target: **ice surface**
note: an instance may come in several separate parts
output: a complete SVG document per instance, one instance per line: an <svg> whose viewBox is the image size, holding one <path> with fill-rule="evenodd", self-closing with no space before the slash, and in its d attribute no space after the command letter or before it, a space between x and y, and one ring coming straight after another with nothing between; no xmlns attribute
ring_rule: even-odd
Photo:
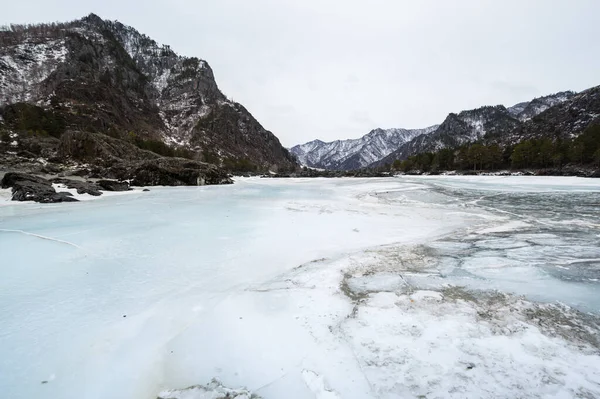
<svg viewBox="0 0 600 399"><path fill-rule="evenodd" d="M600 397L599 285L600 271L598 202L600 181L569 178L517 178L482 177L366 179L238 179L232 186L163 188L71 204L11 204L0 208L0 390L9 398L156 398L161 392L186 398L216 377L226 387L242 387L264 398L488 397L492 391L500 397Z"/></svg>

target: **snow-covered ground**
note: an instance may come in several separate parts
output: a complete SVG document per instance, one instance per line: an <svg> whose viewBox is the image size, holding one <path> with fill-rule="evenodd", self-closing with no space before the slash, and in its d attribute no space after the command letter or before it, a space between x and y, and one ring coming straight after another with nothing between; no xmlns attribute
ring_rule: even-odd
<svg viewBox="0 0 600 399"><path fill-rule="evenodd" d="M231 186L154 188L149 192L69 204L0 206L0 392L9 398L204 398L226 393L239 398L255 394L267 398L515 398L600 397L600 212L600 181L573 178L492 177L449 176L372 179L239 179Z"/></svg>

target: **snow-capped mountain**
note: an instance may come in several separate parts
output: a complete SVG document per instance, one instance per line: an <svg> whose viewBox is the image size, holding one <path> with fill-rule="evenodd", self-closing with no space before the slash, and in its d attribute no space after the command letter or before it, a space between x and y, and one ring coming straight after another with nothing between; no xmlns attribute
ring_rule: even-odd
<svg viewBox="0 0 600 399"><path fill-rule="evenodd" d="M49 24L30 26L14 26L9 30L0 31L0 105L6 110L14 104L26 104L28 113L44 114L45 118L60 120L60 127L50 134L58 138L66 130L80 130L105 134L127 141L152 140L195 153L202 160L217 163L227 160L238 160L264 167L276 166L289 167L294 165L293 158L272 133L264 129L242 105L229 100L218 88L212 70L206 61L177 55L168 45L161 45L133 28L114 21L106 21L92 14L83 19L63 24ZM1 114L11 129L22 125L21 120L9 119L5 113ZM48 128L37 128L48 133Z"/></svg>
<svg viewBox="0 0 600 399"><path fill-rule="evenodd" d="M522 139L547 137L551 138L570 139L576 137L585 129L591 125L600 124L600 85L570 96L567 100L554 105L528 120L510 136L511 142L514 143Z"/></svg>
<svg viewBox="0 0 600 399"><path fill-rule="evenodd" d="M586 127L595 112L590 110L597 109L597 105L593 105L593 95L595 88L579 94L568 91L538 98L531 101L517 104L507 109L503 105L493 106L486 106L473 110L463 111L458 114L451 113L437 129L431 133L422 135L402 145L387 156L369 165L374 167L390 163L397 159L402 160L419 153L437 151L444 148L454 148L478 141L502 144L514 144L526 137L539 137L551 135L558 129L567 136L579 133ZM565 110L573 108L572 103L583 96L586 100L580 99L586 105L576 106L569 113ZM581 111L583 120L576 122L573 117L577 110ZM559 120L570 122L559 128ZM576 124L583 127L579 130L570 125ZM544 123L548 118L552 118L552 123ZM559 116L552 117L556 111Z"/></svg>
<svg viewBox="0 0 600 399"><path fill-rule="evenodd" d="M520 130L527 122L551 108L569 101L577 95L573 92L566 91L520 103L508 108L501 106L486 106L476 109L449 114L442 124L423 129L414 130L396 129L376 129L359 139L353 140L339 140L327 143L317 140L292 147L291 151L301 164L316 168L346 170L363 168L369 166L380 166L418 153L435 151L445 148L452 148L484 139L498 141L519 135Z"/></svg>
<svg viewBox="0 0 600 399"><path fill-rule="evenodd" d="M405 143L386 157L375 162L373 166L390 163L397 159L406 159L408 156L424 152L431 152L446 148L452 148L480 140L489 135L493 135L512 130L519 126L520 121L511 115L504 106L487 106L472 110L463 111L458 114L451 113L437 129L429 134L423 135Z"/></svg>
<svg viewBox="0 0 600 399"><path fill-rule="evenodd" d="M375 129L359 139L338 140L331 142L324 142L320 140L314 140L304 144L294 146L290 150L296 157L301 164L311 167L334 170L349 170L362 168L386 156L403 144L421 135L434 131L439 126L435 125L424 129Z"/></svg>
<svg viewBox="0 0 600 399"><path fill-rule="evenodd" d="M533 99L532 101L519 103L513 106L508 108L509 113L521 121L526 121L541 113L551 107L557 105L566 101L573 97L577 93L570 91L566 91Z"/></svg>

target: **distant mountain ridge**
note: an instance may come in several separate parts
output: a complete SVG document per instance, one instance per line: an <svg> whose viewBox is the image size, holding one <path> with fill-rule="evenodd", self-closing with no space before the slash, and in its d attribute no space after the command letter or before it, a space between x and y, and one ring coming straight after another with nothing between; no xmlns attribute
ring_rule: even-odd
<svg viewBox="0 0 600 399"><path fill-rule="evenodd" d="M424 129L375 129L359 139L338 140L331 142L324 142L320 140L314 140L304 144L294 146L290 150L302 165L317 168L333 170L350 170L363 168L386 156L403 144L421 135L434 131L439 126L435 125Z"/></svg>
<svg viewBox="0 0 600 399"><path fill-rule="evenodd" d="M402 160L419 153L437 151L444 148L453 148L480 140L488 135L499 134L506 131L511 131L522 123L517 119L502 105L496 106L486 106L473 110L463 111L458 114L451 113L436 130L428 134L420 136L404 144L384 158L374 162L369 166L377 166L392 162L397 159Z"/></svg>
<svg viewBox="0 0 600 399"><path fill-rule="evenodd" d="M521 103L507 109L501 105L492 107L488 106L455 114L451 113L436 131L418 137L402 145L387 156L369 165L371 168L393 163L396 160L406 160L409 156L427 152L432 152L447 148L454 148L471 143L480 142L487 144L495 143L504 146L513 145L524 139L548 137L552 139L559 138L563 139L577 137L589 124L600 122L600 103L599 88L595 87L579 93L568 91L538 98L526 103Z"/></svg>
<svg viewBox="0 0 600 399"><path fill-rule="evenodd" d="M498 142L512 142L533 129L539 115L564 103L568 103L580 94L570 91L564 91L517 104L507 108L501 105L482 107L449 114L441 124L422 129L407 130L403 129L375 129L358 140L339 140L327 143L317 140L295 146L290 149L301 164L317 168L336 170L349 170L367 167L376 167L391 163L397 159L402 160L419 153L437 151L444 148L452 148L482 140Z"/></svg>

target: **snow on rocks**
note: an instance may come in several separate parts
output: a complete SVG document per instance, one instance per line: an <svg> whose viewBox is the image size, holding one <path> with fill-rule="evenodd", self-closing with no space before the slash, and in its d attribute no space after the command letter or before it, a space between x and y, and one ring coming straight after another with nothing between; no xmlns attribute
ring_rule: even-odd
<svg viewBox="0 0 600 399"><path fill-rule="evenodd" d="M64 62L67 54L67 50L64 39L58 40L51 40L41 43L29 40L21 44L9 47L3 50L0 54L0 69L5 69L5 73L0 74L0 90L3 94L6 103L11 103L19 101L28 101L32 99L33 92L37 89L37 85L45 80L55 69L60 63ZM24 85L28 87L28 90L23 90Z"/></svg>

